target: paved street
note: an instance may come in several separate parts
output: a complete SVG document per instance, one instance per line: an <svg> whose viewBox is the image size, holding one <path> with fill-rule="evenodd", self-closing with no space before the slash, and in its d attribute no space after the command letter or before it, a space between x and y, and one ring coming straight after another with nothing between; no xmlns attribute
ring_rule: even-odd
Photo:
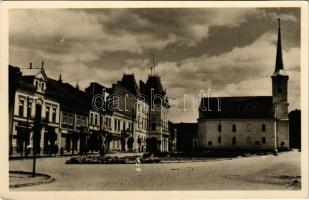
<svg viewBox="0 0 309 200"><path fill-rule="evenodd" d="M105 165L68 165L64 164L67 158L45 158L37 160L37 171L51 175L56 181L52 183L48 184L19 188L13 190L49 190L55 190L59 191L64 190L89 190L93 191L98 190L237 190L264 190L287 189L299 189L300 185L295 180L300 181L300 152L294 151L290 152L281 153L276 157L272 155L251 157L239 158L228 160L201 162L170 163L152 164L141 164L140 171L136 170L137 166L133 164ZM31 171L32 164L32 160L14 160L10 162L10 170L16 170Z"/></svg>

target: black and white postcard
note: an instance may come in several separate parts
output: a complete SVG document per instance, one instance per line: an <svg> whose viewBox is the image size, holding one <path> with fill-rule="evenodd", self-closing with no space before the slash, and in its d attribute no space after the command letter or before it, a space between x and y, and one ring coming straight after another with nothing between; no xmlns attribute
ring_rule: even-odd
<svg viewBox="0 0 309 200"><path fill-rule="evenodd" d="M1 198L6 199L114 199L158 199L235 198L292 198L307 197L308 191L308 3L303 1L233 2L167 2L94 2L88 1L38 2L1 2L1 10L1 143Z"/></svg>

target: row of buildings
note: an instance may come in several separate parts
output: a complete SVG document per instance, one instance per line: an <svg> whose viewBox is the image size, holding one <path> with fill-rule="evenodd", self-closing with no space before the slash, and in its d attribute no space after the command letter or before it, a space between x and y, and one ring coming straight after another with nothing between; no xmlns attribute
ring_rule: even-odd
<svg viewBox="0 0 309 200"><path fill-rule="evenodd" d="M149 151L154 152L159 151L163 152L172 151L189 151L209 149L251 149L290 149L290 138L296 138L290 135L288 109L288 76L284 69L282 54L280 20L279 21L277 51L275 69L271 76L272 86L272 96L214 97L203 97L200 102L198 123L184 123L174 124L168 121L167 116L169 104L166 92L163 88L159 76L150 75L145 83L141 81L137 84L133 74L124 74L121 80L115 83L109 89L93 81L84 91L79 89L78 85L74 86L63 82L60 75L59 79L55 80L47 76L44 69L44 62L40 68L32 68L32 64L26 69L20 69L9 65L9 88L10 156L16 153L27 154L33 146L37 146L38 153L55 153L62 151L74 153L78 152L97 151L103 148L109 151ZM299 147L300 135L291 144ZM290 127L300 127L300 119L299 122Z"/></svg>
<svg viewBox="0 0 309 200"><path fill-rule="evenodd" d="M124 74L121 80L115 83L109 88L93 81L83 92L78 85L74 86L63 81L60 74L58 81L47 76L43 61L40 68L32 67L32 62L28 68L21 68L9 65L9 149L10 155L28 155L35 146L38 154L75 153L84 153L102 150L109 151L156 151L167 152L172 146L173 142L169 136L167 116L169 106L166 91L163 89L159 75L150 75L145 83L140 80L139 87L133 74ZM152 99L153 94L158 98Z"/></svg>

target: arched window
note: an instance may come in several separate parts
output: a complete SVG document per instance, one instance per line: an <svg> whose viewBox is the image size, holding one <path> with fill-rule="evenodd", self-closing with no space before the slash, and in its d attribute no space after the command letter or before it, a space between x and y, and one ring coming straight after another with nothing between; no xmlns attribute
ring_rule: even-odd
<svg viewBox="0 0 309 200"><path fill-rule="evenodd" d="M262 132L265 132L266 130L266 125L264 124L262 124Z"/></svg>
<svg viewBox="0 0 309 200"><path fill-rule="evenodd" d="M262 143L265 144L266 144L266 138L264 136L262 139Z"/></svg>
<svg viewBox="0 0 309 200"><path fill-rule="evenodd" d="M236 137L233 137L232 142L233 145L236 145Z"/></svg>
<svg viewBox="0 0 309 200"><path fill-rule="evenodd" d="M219 124L218 127L218 132L221 132L221 124Z"/></svg>
<svg viewBox="0 0 309 200"><path fill-rule="evenodd" d="M221 137L219 135L218 139L218 143L221 144Z"/></svg>
<svg viewBox="0 0 309 200"><path fill-rule="evenodd" d="M236 132L236 125L234 123L232 126L232 131L235 132Z"/></svg>

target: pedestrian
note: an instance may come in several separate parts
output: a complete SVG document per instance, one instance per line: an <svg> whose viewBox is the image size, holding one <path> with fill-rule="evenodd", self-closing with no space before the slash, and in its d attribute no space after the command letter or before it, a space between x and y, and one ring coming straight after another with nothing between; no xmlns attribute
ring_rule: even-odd
<svg viewBox="0 0 309 200"><path fill-rule="evenodd" d="M278 156L278 149L274 149L273 155L276 156Z"/></svg>

